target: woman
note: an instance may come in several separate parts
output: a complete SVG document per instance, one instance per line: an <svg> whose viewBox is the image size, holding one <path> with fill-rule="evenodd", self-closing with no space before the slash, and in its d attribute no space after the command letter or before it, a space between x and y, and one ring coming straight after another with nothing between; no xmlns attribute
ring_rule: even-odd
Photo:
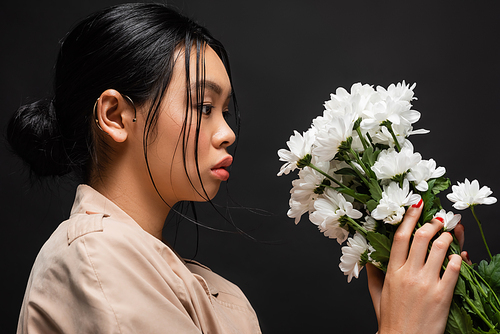
<svg viewBox="0 0 500 334"><path fill-rule="evenodd" d="M239 288L198 263L181 259L161 238L164 221L174 204L183 201L210 201L216 194L221 182L229 177L227 168L233 160L226 150L235 140L235 135L225 120L233 93L227 56L222 45L203 28L163 5L147 4L127 4L110 8L90 16L75 27L62 44L56 67L53 98L21 107L9 124L9 142L37 176L77 174L84 183L78 188L70 218L61 224L42 248L32 269L19 319L18 332L89 332L260 333L255 312ZM386 278L373 268L369 268L370 289L379 322L379 333L416 332L442 333L461 261L459 256L452 256L447 271L440 277L441 265L452 237L446 232L434 242L429 258L425 259L428 242L443 225L435 220L421 228L415 235L411 250L407 244L422 208L420 203L410 209L399 229L393 246L398 256L392 256Z"/></svg>

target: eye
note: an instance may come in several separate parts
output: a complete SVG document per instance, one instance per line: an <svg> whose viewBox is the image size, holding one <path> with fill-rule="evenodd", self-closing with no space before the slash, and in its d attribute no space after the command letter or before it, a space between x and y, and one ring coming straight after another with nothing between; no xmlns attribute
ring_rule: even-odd
<svg viewBox="0 0 500 334"><path fill-rule="evenodd" d="M199 107L199 111L200 110L202 114L206 115L210 115L212 111L213 108L215 108L211 105L202 105Z"/></svg>
<svg viewBox="0 0 500 334"><path fill-rule="evenodd" d="M228 111L230 110L227 110L223 112L223 115L224 119L229 119L227 118L231 117L232 114Z"/></svg>

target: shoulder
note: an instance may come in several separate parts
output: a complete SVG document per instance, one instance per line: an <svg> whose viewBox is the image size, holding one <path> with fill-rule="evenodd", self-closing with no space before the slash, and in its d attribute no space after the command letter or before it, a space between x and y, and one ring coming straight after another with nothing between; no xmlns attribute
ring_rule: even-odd
<svg viewBox="0 0 500 334"><path fill-rule="evenodd" d="M85 270L95 271L95 261L103 260L109 263L122 257L129 259L134 253L158 253L157 249L143 237L145 233L140 227L115 220L104 214L74 214L66 221L60 224L41 249L35 262L34 269L40 266L44 268L43 272L47 272L48 268L56 272L61 269L61 273L76 279L76 273ZM124 263L122 261L115 261L116 266Z"/></svg>
<svg viewBox="0 0 500 334"><path fill-rule="evenodd" d="M43 246L38 254L32 269L26 290L19 321L19 327L41 332L54 328L61 332L73 331L77 328L84 328L91 331L108 330L107 325L117 329L117 321L113 310L103 294L85 246L83 236L101 233L103 229L98 220L93 217L89 219L72 218L60 224ZM72 237L77 234L81 237Z"/></svg>
<svg viewBox="0 0 500 334"><path fill-rule="evenodd" d="M165 326L168 322L172 328L177 328L181 332L189 333L197 329L185 310L183 298L187 295L183 282L175 272L176 264L175 260L169 261L169 255L161 246L161 242L141 229L127 222L115 220L102 214L76 214L59 226L42 248L34 264L26 292L19 323L19 327L27 327L34 324L45 325L52 324L60 328L62 332L71 332L78 328L91 332L133 332L139 330L146 332L156 332L159 326ZM160 322L151 320L160 316L164 319Z"/></svg>

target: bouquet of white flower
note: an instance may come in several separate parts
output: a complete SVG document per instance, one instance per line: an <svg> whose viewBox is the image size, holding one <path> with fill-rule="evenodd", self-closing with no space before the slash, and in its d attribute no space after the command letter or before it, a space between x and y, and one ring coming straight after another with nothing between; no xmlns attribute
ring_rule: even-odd
<svg viewBox="0 0 500 334"><path fill-rule="evenodd" d="M444 221L444 231L452 231L460 220L460 215L444 211L437 195L450 186L450 180L444 177L445 167L437 167L433 159L423 160L421 154L416 153L408 137L413 134L426 134L428 130L413 130L412 125L420 119L420 113L412 108L411 101L415 99L413 89L403 81L386 89L380 86L375 89L371 85L353 84L350 92L339 87L326 103L323 115L313 119L311 127L301 135L296 130L287 143L289 150L281 149L277 152L281 161L285 161L278 175L286 174L299 168L298 178L292 181L289 216L298 223L302 215L307 212L312 223L316 224L324 235L337 240L339 244L348 243L342 249L340 268L351 282L353 276L357 278L364 265L369 262L386 272L394 234L406 211L406 207L424 201L424 207L417 228L434 218ZM482 261L476 269L463 261L448 319L446 333L500 333L500 255L491 256L479 221L474 211L476 204L491 204L496 202L487 186L481 188L476 180L471 182L467 180L452 187L453 192L446 196L457 210L470 208L478 224L490 257L490 262ZM449 250L450 253L461 254L456 238Z"/></svg>

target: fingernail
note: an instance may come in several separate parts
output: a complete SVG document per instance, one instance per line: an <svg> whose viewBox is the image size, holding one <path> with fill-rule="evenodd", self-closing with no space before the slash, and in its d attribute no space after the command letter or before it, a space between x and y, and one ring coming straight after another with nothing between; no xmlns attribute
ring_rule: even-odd
<svg viewBox="0 0 500 334"><path fill-rule="evenodd" d="M468 261L470 261L470 259L469 255L467 251L465 251L465 254Z"/></svg>
<svg viewBox="0 0 500 334"><path fill-rule="evenodd" d="M440 221L440 222L444 223L444 219L441 217L436 217L434 218Z"/></svg>
<svg viewBox="0 0 500 334"><path fill-rule="evenodd" d="M417 208L418 208L422 205L423 201L423 199L419 199L421 200L416 204L413 204L412 207Z"/></svg>

